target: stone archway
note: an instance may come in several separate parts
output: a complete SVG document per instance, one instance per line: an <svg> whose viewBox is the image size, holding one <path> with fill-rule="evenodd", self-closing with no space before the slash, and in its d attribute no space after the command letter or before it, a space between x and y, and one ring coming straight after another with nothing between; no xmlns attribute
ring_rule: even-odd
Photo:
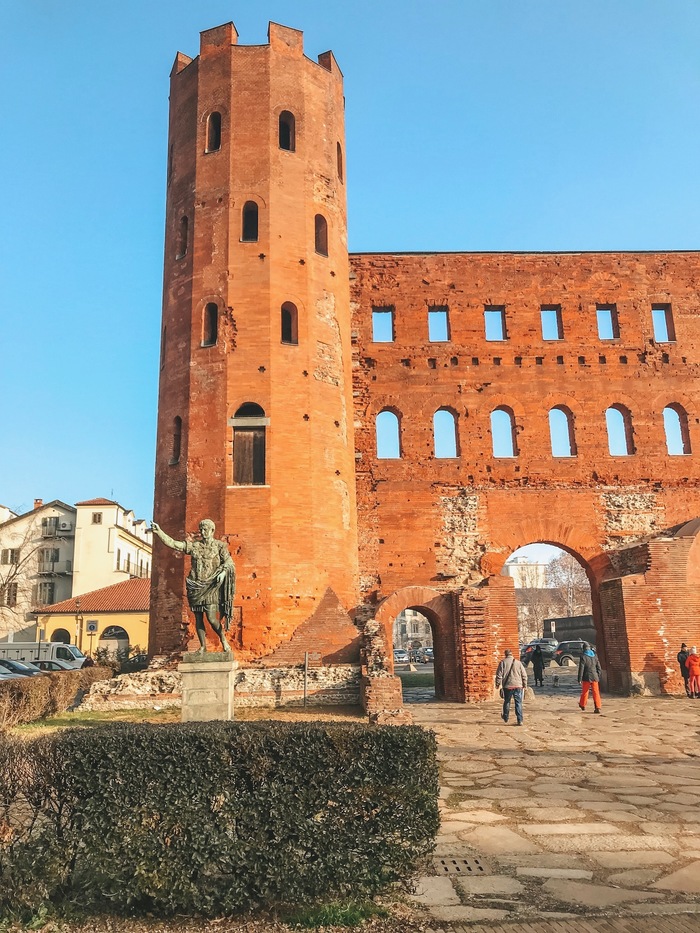
<svg viewBox="0 0 700 933"><path fill-rule="evenodd" d="M382 626L385 643L389 647L392 643L392 628L394 618L405 609L413 609L422 613L430 622L433 634L435 683L435 695L437 699L457 700L461 698L460 681L461 669L459 647L452 594L443 594L429 587L419 586L409 586L397 591L383 601L375 614L375 621ZM390 667L393 673L393 656Z"/></svg>

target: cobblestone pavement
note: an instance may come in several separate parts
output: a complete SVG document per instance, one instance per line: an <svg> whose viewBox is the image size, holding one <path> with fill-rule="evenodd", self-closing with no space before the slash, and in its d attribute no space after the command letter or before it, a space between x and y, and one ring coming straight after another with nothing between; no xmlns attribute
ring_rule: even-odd
<svg viewBox="0 0 700 933"><path fill-rule="evenodd" d="M502 723L498 701L472 706L424 701L411 704L415 722L437 732L441 769L441 826L433 872L422 877L412 899L430 914L430 929L528 931L672 931L700 930L700 702L679 698L603 698L603 716L579 710L575 670L547 669L544 688L527 692L524 727Z"/></svg>

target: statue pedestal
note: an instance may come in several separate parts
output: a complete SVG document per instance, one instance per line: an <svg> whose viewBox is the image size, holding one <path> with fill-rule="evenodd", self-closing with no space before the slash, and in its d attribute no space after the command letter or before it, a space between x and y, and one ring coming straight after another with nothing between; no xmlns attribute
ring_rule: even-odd
<svg viewBox="0 0 700 933"><path fill-rule="evenodd" d="M238 665L231 652L207 652L203 653L185 653L178 669L182 676L182 722L220 720L234 720L234 693L235 675Z"/></svg>

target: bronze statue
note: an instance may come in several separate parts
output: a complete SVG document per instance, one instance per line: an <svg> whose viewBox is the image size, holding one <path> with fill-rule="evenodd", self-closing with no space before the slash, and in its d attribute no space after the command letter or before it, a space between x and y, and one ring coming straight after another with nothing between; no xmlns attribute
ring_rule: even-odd
<svg viewBox="0 0 700 933"><path fill-rule="evenodd" d="M214 538L215 524L211 519L204 519L199 524L201 541L176 541L162 531L158 523L152 522L152 530L166 546L191 556L191 569L186 581L187 596L190 608L194 614L196 630L200 645L199 654L206 651L204 615L219 638L223 651L232 651L225 637L231 622L233 597L235 592L235 568L226 543ZM217 611L224 623L224 628L217 617Z"/></svg>

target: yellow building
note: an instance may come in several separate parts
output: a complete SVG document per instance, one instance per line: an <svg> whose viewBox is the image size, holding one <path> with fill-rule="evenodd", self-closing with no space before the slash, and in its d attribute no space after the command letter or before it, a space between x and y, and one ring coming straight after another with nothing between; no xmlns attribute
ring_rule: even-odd
<svg viewBox="0 0 700 933"><path fill-rule="evenodd" d="M112 652L128 648L147 650L150 597L150 578L135 578L80 595L46 607L39 611L37 621L42 640L62 642L75 645L88 655L92 655L97 648L105 648Z"/></svg>

